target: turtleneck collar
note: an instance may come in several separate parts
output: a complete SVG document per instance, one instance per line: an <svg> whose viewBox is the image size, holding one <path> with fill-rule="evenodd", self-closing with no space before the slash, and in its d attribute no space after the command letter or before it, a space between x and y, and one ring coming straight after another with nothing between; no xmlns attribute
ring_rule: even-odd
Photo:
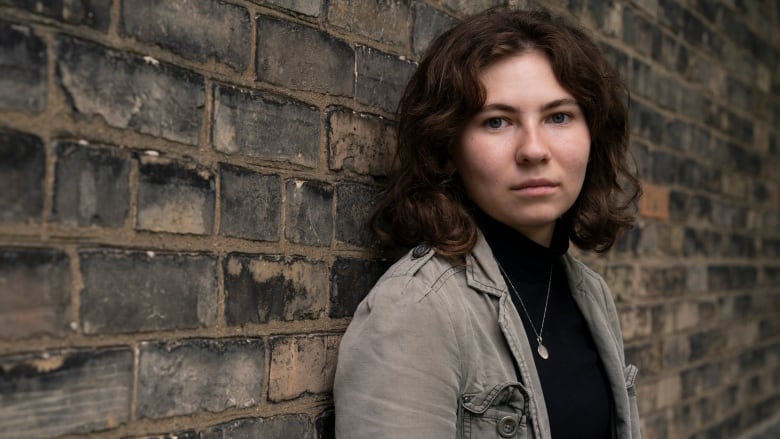
<svg viewBox="0 0 780 439"><path fill-rule="evenodd" d="M546 247L532 240L509 226L494 219L479 209L473 209L474 217L491 249L501 266L510 271L521 270L527 272L539 272L546 273L552 263L559 261L561 256L568 250L569 242L565 229L560 222L556 223L550 247Z"/></svg>

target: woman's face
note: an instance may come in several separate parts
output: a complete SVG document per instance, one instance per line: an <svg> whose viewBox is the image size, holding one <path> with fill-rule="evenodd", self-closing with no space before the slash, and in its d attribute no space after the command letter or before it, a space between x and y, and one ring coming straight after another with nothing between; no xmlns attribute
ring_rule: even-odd
<svg viewBox="0 0 780 439"><path fill-rule="evenodd" d="M453 154L454 163L469 198L490 216L522 233L542 245L549 246L556 220L571 207L577 198L583 185L590 149L590 134L583 112L572 96L558 82L545 55L537 51L529 51L500 60L484 69L479 77L487 95L484 105L468 123Z"/></svg>

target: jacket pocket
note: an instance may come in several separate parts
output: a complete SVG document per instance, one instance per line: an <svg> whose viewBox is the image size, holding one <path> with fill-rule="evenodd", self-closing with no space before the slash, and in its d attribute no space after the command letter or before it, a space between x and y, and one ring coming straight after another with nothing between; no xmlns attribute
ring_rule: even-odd
<svg viewBox="0 0 780 439"><path fill-rule="evenodd" d="M512 382L505 382L479 393L469 393L462 396L460 404L460 428L463 439L506 438L525 439L529 437L528 432L528 412L527 393L522 383Z"/></svg>
<svg viewBox="0 0 780 439"><path fill-rule="evenodd" d="M638 372L637 366L630 364L624 368L626 386L629 402L631 439L641 439L641 434L639 424L638 405L635 387L635 383Z"/></svg>

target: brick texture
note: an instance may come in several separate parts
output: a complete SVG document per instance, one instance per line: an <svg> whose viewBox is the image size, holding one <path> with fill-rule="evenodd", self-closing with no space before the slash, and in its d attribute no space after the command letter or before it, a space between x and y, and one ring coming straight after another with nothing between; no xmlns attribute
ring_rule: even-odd
<svg viewBox="0 0 780 439"><path fill-rule="evenodd" d="M616 299L628 360L639 365L638 398L644 438L735 438L780 412L780 290L780 39L780 11L772 2L680 0L327 0L86 0L48 1L0 0L0 438L45 437L207 438L246 437L334 439L332 382L339 340L356 308L377 280L405 249L381 247L366 222L394 165L396 105L409 77L434 36L465 16L492 6L544 6L582 22L623 77L630 93L631 151L644 188L636 224L603 256L569 249L605 277Z"/></svg>

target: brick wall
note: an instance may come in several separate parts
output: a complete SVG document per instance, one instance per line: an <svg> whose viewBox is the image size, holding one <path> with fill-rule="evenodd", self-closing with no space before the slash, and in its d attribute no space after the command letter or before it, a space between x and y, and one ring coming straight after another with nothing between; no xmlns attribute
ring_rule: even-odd
<svg viewBox="0 0 780 439"><path fill-rule="evenodd" d="M458 17L500 1L430 0L349 1L327 0L89 0L55 1L0 0L0 438L60 436L83 437L332 437L331 384L339 339L355 307L393 256L381 253L365 225L366 215L393 154L393 110L404 83L431 37ZM606 257L584 256L612 285L621 314L629 359L641 366L640 401L645 437L730 437L780 410L780 102L780 7L773 1L559 0L545 3L589 26L626 78L632 93L632 145L646 189L639 225Z"/></svg>

